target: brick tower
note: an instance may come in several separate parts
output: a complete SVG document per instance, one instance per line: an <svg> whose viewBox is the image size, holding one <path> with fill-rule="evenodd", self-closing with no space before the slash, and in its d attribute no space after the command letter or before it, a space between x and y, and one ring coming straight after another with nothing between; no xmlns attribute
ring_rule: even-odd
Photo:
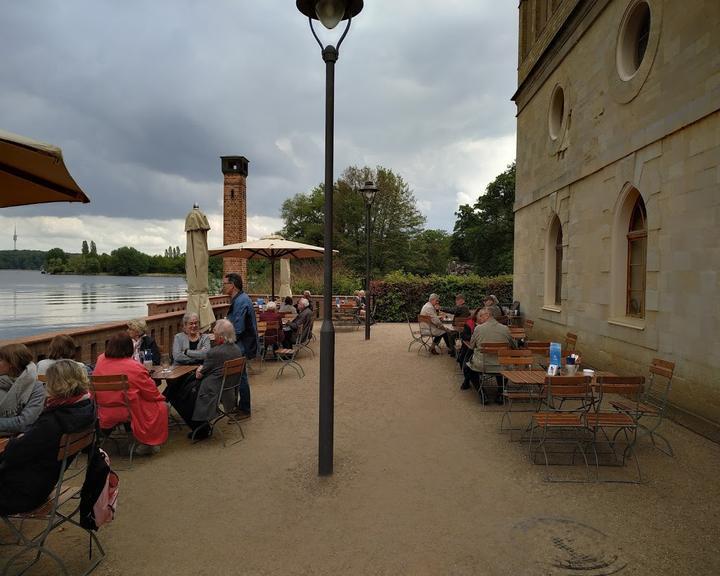
<svg viewBox="0 0 720 576"><path fill-rule="evenodd" d="M221 168L224 176L223 207L224 218L223 225L223 245L243 242L247 241L247 216L246 193L246 181L249 161L244 156L222 156L221 161ZM224 274L235 272L241 275L246 284L247 264L245 259L228 257L224 258L223 267Z"/></svg>

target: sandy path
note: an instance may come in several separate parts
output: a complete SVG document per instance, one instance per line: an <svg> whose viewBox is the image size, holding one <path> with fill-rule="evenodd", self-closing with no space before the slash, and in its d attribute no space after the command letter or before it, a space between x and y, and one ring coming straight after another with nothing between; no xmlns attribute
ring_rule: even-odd
<svg viewBox="0 0 720 576"><path fill-rule="evenodd" d="M139 459L133 470L122 474L121 504L117 520L100 534L109 554L96 575L210 574L274 575L359 574L391 575L552 574L719 574L720 560L715 550L720 533L718 471L720 447L678 427L666 425L678 454L673 460L644 445L639 452L648 485L545 484L542 467L529 464L525 446L498 432L498 408L482 409L473 393L460 391L453 361L447 356L427 357L407 352L407 325L377 325L368 344L361 331L337 333L335 474L327 479L316 476L318 359L302 358L308 376L300 381L290 370L276 382L272 363L262 374L251 377L254 417L245 425L246 441L225 448L215 439L192 446L181 431L172 431L170 443L156 457ZM60 538L64 544L76 540L69 529Z"/></svg>

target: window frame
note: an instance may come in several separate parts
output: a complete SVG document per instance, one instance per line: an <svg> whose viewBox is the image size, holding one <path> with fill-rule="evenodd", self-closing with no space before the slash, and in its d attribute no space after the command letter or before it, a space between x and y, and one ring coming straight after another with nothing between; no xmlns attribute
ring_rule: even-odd
<svg viewBox="0 0 720 576"><path fill-rule="evenodd" d="M647 211L642 196L638 194L633 206L628 225L628 231L626 235L627 247L626 280L625 314L629 317L645 319L645 299L647 268ZM641 246L640 253L641 257L640 262L632 263L633 249L637 244ZM633 286L633 268L639 267L641 272L639 276L640 286ZM632 303L634 299L637 295L638 306L636 312ZM642 224L642 229L635 226L638 221Z"/></svg>

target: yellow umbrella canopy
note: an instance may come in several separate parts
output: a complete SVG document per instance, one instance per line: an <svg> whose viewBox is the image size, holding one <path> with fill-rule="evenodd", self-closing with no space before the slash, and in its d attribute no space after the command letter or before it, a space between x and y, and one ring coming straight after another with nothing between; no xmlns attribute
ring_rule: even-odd
<svg viewBox="0 0 720 576"><path fill-rule="evenodd" d="M186 257L186 277L188 289L188 298L186 312L194 312L199 315L201 331L207 330L215 320L213 310L209 300L208 291L208 260L207 233L210 228L206 215L195 205L193 209L186 217L185 226L187 240Z"/></svg>
<svg viewBox="0 0 720 576"><path fill-rule="evenodd" d="M32 140L28 138L0 130L0 207L7 207L50 202L81 202L86 203L90 201L70 175L64 163L61 149L52 145Z"/></svg>
<svg viewBox="0 0 720 576"><path fill-rule="evenodd" d="M279 258L299 259L306 258L321 258L324 253L324 248L297 242L286 240L280 235L273 235L254 241L232 244L210 250L210 256L234 257L246 259L269 258L272 264L271 281L273 300L275 296L274 275L275 260Z"/></svg>

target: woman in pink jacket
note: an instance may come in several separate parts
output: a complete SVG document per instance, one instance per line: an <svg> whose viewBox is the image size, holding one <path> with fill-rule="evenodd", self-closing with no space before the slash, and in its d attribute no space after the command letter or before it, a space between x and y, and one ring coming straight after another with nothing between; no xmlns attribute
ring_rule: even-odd
<svg viewBox="0 0 720 576"><path fill-rule="evenodd" d="M110 338L104 353L98 357L93 376L125 374L128 381L128 396L130 408L130 419L133 436L146 447L139 447L139 454L148 454L159 450L159 446L168 439L168 411L164 396L160 392L144 366L132 358L133 350L133 340L125 333L119 333ZM98 412L101 429L106 430L128 420L128 415L122 399L122 392L102 392L102 403L109 406L98 407Z"/></svg>

